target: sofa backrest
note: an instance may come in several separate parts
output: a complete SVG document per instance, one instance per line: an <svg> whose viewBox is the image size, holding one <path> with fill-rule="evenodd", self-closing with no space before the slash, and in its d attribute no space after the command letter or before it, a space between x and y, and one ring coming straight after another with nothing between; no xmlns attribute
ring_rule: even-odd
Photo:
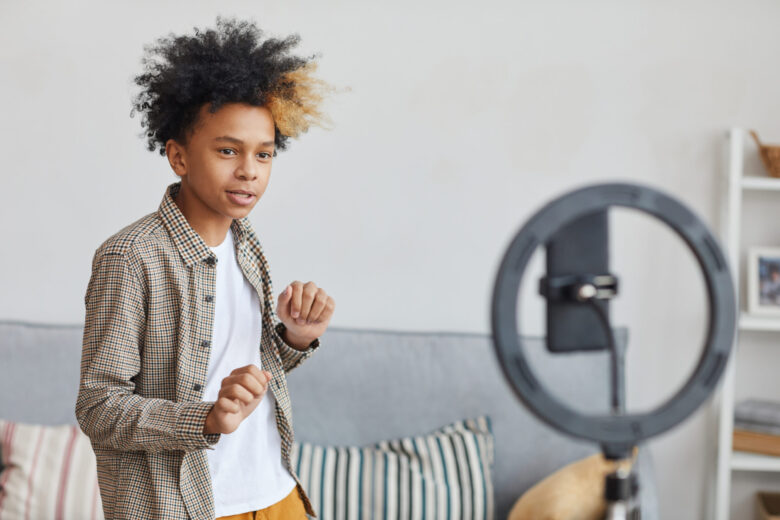
<svg viewBox="0 0 780 520"><path fill-rule="evenodd" d="M331 327L321 338L321 349L288 375L296 440L335 445L360 445L412 435L421 435L458 419L470 418L485 414L491 418L495 438L496 460L494 472L497 518L505 518L512 504L524 490L567 463L597 451L596 445L564 437L532 416L523 406L505 380L488 334L367 330ZM0 418L42 424L75 423L74 408L78 385L82 331L82 325L55 325L0 321ZM606 413L608 406L606 353L584 353L550 356L541 338L524 338L524 345L540 381L574 408L593 413ZM620 331L619 341L625 342L625 331Z"/></svg>
<svg viewBox="0 0 780 520"><path fill-rule="evenodd" d="M503 519L522 492L567 463L598 451L595 445L566 437L536 419L521 403L503 376L489 334L441 332L405 332L330 328L321 339L321 349L288 375L297 440L333 445L358 445L413 435L421 435L456 420L485 414L490 416L495 437L494 480L497 518ZM524 347L541 382L574 408L591 413L608 413L607 357L605 353L549 355L541 338L524 338ZM619 341L625 342L625 330L618 333Z"/></svg>
<svg viewBox="0 0 780 520"><path fill-rule="evenodd" d="M75 424L75 401L78 389L83 325L60 325L11 321L0 321L0 418L15 421L46 425Z"/></svg>

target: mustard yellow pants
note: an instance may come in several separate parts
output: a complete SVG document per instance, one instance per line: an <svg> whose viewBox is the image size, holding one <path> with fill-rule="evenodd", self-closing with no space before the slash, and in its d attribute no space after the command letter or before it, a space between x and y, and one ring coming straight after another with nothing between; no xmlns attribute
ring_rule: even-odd
<svg viewBox="0 0 780 520"><path fill-rule="evenodd" d="M296 486L287 497L276 503L263 509L239 514L220 517L215 520L306 520L307 516L304 504L299 494Z"/></svg>

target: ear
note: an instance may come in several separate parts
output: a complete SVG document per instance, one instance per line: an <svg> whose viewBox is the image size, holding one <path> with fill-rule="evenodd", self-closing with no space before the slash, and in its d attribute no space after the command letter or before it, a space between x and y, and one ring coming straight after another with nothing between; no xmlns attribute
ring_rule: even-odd
<svg viewBox="0 0 780 520"><path fill-rule="evenodd" d="M182 177L187 173L186 149L174 139L169 139L166 143L165 148L166 154L170 165L176 175Z"/></svg>

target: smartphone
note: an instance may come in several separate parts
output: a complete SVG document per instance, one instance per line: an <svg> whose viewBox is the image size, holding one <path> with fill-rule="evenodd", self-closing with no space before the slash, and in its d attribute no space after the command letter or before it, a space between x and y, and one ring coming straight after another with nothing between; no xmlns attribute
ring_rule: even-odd
<svg viewBox="0 0 780 520"><path fill-rule="evenodd" d="M548 279L562 276L579 275L603 275L609 273L608 243L608 211L602 210L585 216L563 228L550 239L546 245L546 266ZM608 340L603 325L591 303L554 300L548 300L546 306L547 336L546 340L548 351L558 353L580 351L595 351L608 349ZM609 300L593 300L598 305L609 317Z"/></svg>

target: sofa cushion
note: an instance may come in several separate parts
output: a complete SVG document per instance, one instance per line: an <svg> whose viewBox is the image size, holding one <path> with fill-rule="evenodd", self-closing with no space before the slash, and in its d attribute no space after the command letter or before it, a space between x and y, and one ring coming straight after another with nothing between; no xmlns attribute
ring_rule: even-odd
<svg viewBox="0 0 780 520"><path fill-rule="evenodd" d="M537 419L521 403L504 377L489 335L474 333L361 330L330 327L321 338L322 350L288 375L296 440L322 445L366 445L379 439L398 438L416 431L425 432L466 417L490 416L495 437L496 462L494 470L496 516L504 519L521 493L560 467L593 453L596 445L563 435ZM524 341L526 350L540 381L564 401L586 413L609 413L607 354L602 352L550 355L542 338L526 337Z"/></svg>
<svg viewBox="0 0 780 520"><path fill-rule="evenodd" d="M0 475L0 518L6 520L40 518L67 520L102 519L103 515L97 479L96 462L89 440L77 427L72 425L52 426L33 425L0 420L0 443L4 467Z"/></svg>
<svg viewBox="0 0 780 520"><path fill-rule="evenodd" d="M605 479L608 474L615 470L615 463L605 459L601 452L568 465L547 477L523 494L515 504L510 512L508 520L599 520L603 518L606 507L604 497Z"/></svg>
<svg viewBox="0 0 780 520"><path fill-rule="evenodd" d="M341 520L360 517L380 520L387 518L459 518L465 520L492 520L494 516L492 469L494 458L494 446L489 417L457 421L424 435L381 441L369 446L325 446L308 443L294 443L292 462L321 520Z"/></svg>

